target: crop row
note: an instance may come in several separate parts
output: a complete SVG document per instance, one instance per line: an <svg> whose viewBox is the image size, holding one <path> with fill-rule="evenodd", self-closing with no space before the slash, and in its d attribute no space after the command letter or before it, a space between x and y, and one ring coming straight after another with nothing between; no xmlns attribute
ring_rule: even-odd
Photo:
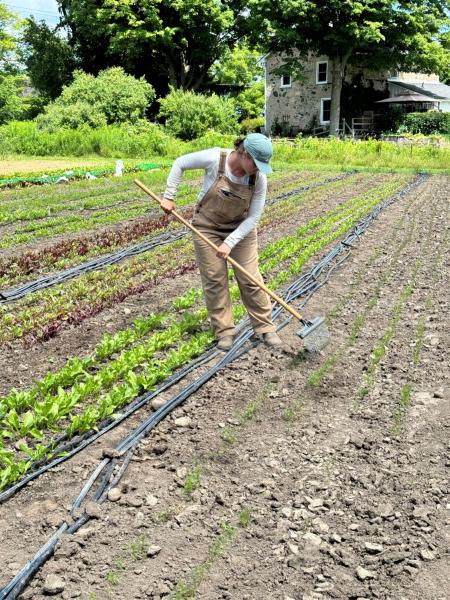
<svg viewBox="0 0 450 600"><path fill-rule="evenodd" d="M433 304L433 300L434 292L441 276L441 268L445 261L448 254L448 249L449 231L447 230L439 251L430 265L429 272L432 273L430 284L430 288L423 303L421 314L419 314L416 325L414 330L415 338L412 344L412 354L411 358L412 368L408 369L407 373L408 379L401 387L398 400L392 415L392 431L397 434L401 432L404 421L410 402L414 378L420 367L421 355L425 336L427 316Z"/></svg>
<svg viewBox="0 0 450 600"><path fill-rule="evenodd" d="M390 322L386 330L373 347L364 377L364 381L358 389L355 395L353 409L357 409L365 396L369 393L374 381L376 370L386 351L393 337L401 318L401 314L406 302L413 293L418 271L421 265L421 260L416 261L414 270L411 278L401 291L398 301L394 305Z"/></svg>
<svg viewBox="0 0 450 600"><path fill-rule="evenodd" d="M366 301L365 306L360 309L355 317L350 324L350 328L349 333L339 349L325 359L323 363L308 376L308 385L316 387L322 384L344 357L346 353L356 342L362 329L382 296L383 288L390 280L394 272L394 268L403 251L410 243L416 227L417 214L414 212L403 239L389 258L388 264L384 271L380 274L378 282L369 298ZM342 310L344 301L348 301L351 296L347 295L345 299L340 301L330 312L328 316L329 320L333 319ZM355 286L361 283L366 275L366 267L355 281ZM404 219L399 222L400 227L403 225Z"/></svg>
<svg viewBox="0 0 450 600"><path fill-rule="evenodd" d="M33 241L54 236L63 233L74 233L90 229L111 225L134 218L146 216L145 213L154 208L147 198L142 198L133 204L111 208L105 211L88 212L90 214L70 214L31 223L16 228L12 234L5 235L0 242L0 248L6 248L23 244ZM192 189L188 189L178 206L183 206L193 204L197 192Z"/></svg>

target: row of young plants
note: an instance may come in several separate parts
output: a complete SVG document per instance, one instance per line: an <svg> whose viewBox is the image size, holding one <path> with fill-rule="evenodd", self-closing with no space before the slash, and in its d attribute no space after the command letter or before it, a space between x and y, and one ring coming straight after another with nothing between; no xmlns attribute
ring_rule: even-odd
<svg viewBox="0 0 450 600"><path fill-rule="evenodd" d="M296 249L298 251L313 240L321 237L324 233L329 231L330 224L340 223L346 219L352 217L356 211L362 210L366 212L366 206L376 204L384 198L398 190L401 185L407 180L403 176L393 178L373 189L343 202L325 214L312 219L306 224L297 229L293 235L282 238L272 245L270 249L265 249L260 257L269 264L273 266L279 265L285 260L285 256L290 256L292 244L296 241L300 244ZM315 232L307 236L304 235L312 231Z"/></svg>
<svg viewBox="0 0 450 600"><path fill-rule="evenodd" d="M195 332L205 319L206 310L201 308L198 312L184 314L180 321L172 320L163 330L155 332L143 342L128 350L122 351L119 356L91 373L83 369L82 364L72 364L64 370L72 381L67 391L61 384L56 390L52 387L45 393L41 388L37 394L35 388L26 392L11 394L0 402L0 435L4 438L30 435L38 439L42 438L41 429L54 429L61 420L71 413L74 408L90 398L97 398L119 381L123 382L113 393L119 394L125 403L140 389L146 389L149 383L149 375L136 374L136 370L144 365L156 363L155 355L173 346L186 334ZM72 415L69 431L84 432L84 420L78 415ZM103 399L103 412L110 407L117 408L115 396L105 403L103 398L95 404L101 413L100 406ZM43 384L48 384L49 374ZM103 418L111 415L104 413ZM62 378L60 372L56 378Z"/></svg>
<svg viewBox="0 0 450 600"><path fill-rule="evenodd" d="M169 314L174 311L178 312L192 307L202 295L201 290L191 289L174 301L169 312L153 313L147 316L138 318L133 321L131 326L114 334L105 333L90 355L82 359L75 357L69 358L64 367L56 373L49 372L45 377L37 381L34 387L24 392L13 388L8 395L0 400L0 419L12 408L18 413L30 407L48 395L59 393L60 388L66 388L86 380L92 372L98 372L103 362L111 358L114 354L121 353L134 345L151 332L162 327L173 327L174 332L188 332L195 329L204 316L204 312L198 311L194 314L186 313L180 323L176 323L175 318ZM116 374L118 365L123 365L124 361L130 363L129 357L120 354L115 364ZM160 344L162 340L160 336L156 336L152 343ZM148 351L147 341L139 352ZM98 380L106 381L103 375ZM84 390L83 394L89 393L88 389ZM111 373L106 377L110 379Z"/></svg>
<svg viewBox="0 0 450 600"><path fill-rule="evenodd" d="M414 269L411 277L401 291L399 297L392 310L391 317L388 326L381 337L380 336L371 351L370 358L364 375L363 382L356 392L353 403L353 409L358 410L362 401L369 393L374 384L376 372L379 364L383 358L392 339L396 331L401 318L402 312L407 301L411 296L414 290L418 272L421 266L422 262L419 258L415 263Z"/></svg>
<svg viewBox="0 0 450 600"><path fill-rule="evenodd" d="M396 243L396 233L404 233L403 237L394 251L390 253L387 266L380 275L374 290L349 325L349 332L338 350L326 358L318 368L312 371L308 377L307 384L313 387L317 387L323 384L346 355L349 349L355 345L363 328L382 296L384 288L394 275L394 269L405 248L409 246L416 227L417 213L415 209L405 233L404 228L406 214L400 220L391 238L391 242ZM356 278L348 294L337 303L329 313L327 317L330 324L340 314L345 306L351 299L355 291L367 276L367 270L372 262L374 262L381 252L381 248L377 248L370 258L368 265L363 268Z"/></svg>
<svg viewBox="0 0 450 600"><path fill-rule="evenodd" d="M14 305L14 310L6 305L0 307L0 342L10 341L16 338L33 335L37 339L44 339L69 323L76 323L86 317L96 313L117 300L152 286L156 280L160 281L164 274L172 275L175 268L182 272L184 267L188 270L194 266L190 240L187 238L173 243L163 249L158 249L132 259L124 263L112 266L100 271L88 273L70 282L66 285L47 289L25 298ZM293 196L283 201L282 205L291 204L295 206L307 202L311 196L316 201L323 198L337 190L341 190L346 186L350 194L352 188L351 183L339 181L319 189L313 190L297 198ZM273 210L279 214L278 205L269 206L264 218L267 223Z"/></svg>
<svg viewBox="0 0 450 600"><path fill-rule="evenodd" d="M279 271L273 282L274 286L278 287L287 283L295 273L299 272L308 259L322 248L350 231L355 224L366 214L388 195L393 194L402 187L402 182L397 180L396 184L391 185L381 186L384 190L384 195L376 189L371 191L364 199L361 206L361 200L358 196L354 201L355 207L355 212L351 212L351 206L342 214L337 214L332 217L315 233L307 237L307 242L296 239L292 240L291 244L291 248L295 248L296 258L285 268ZM299 254L298 252L304 244L303 250Z"/></svg>
<svg viewBox="0 0 450 600"><path fill-rule="evenodd" d="M131 262L118 273L116 278L106 279L102 272L89 273L86 277L72 280L67 288L45 290L41 293L37 292L42 303L34 305L33 298L27 298L28 304L16 314L13 309L3 313L0 323L0 343L22 338L26 345L30 345L37 341L42 341L55 336L63 329L71 325L78 325L86 319L100 313L104 309L113 306L131 296L141 294L159 285L162 281L182 275L195 269L195 262L192 258L192 251L184 240L180 240L170 255L165 255L161 252L152 256L152 260Z"/></svg>
<svg viewBox="0 0 450 600"><path fill-rule="evenodd" d="M60 234L71 234L90 229L114 225L117 223L139 217L145 217L149 209L156 215L156 212L148 200L143 198L131 205L111 208L104 212L91 212L87 215L83 214L65 215L40 222L32 223L16 228L12 234L5 235L0 242L0 249L25 244ZM178 204L182 206L193 204L196 194L192 189L189 193L184 195L183 200Z"/></svg>
<svg viewBox="0 0 450 600"><path fill-rule="evenodd" d="M436 255L430 266L429 272L432 274L430 284L430 288L423 303L421 312L419 314L414 330L415 339L412 344L411 363L411 368L407 370L408 380L402 384L398 396L398 400L392 415L392 430L395 434L399 434L403 428L406 415L410 404L412 388L415 377L420 370L420 364L422 351L425 337L427 317L433 305L433 298L436 287L442 275L440 270L444 263L448 254L449 231L447 229L440 251Z"/></svg>
<svg viewBox="0 0 450 600"><path fill-rule="evenodd" d="M137 242L150 234L156 235L166 230L170 222L171 228L178 228L178 223L166 215L157 213L156 217L147 218L134 223L124 222L122 226L87 233L83 236L78 236L74 239L65 239L57 241L37 250L29 250L17 255L0 260L0 289L10 287L26 281L39 270L51 268L61 270L72 267L86 260L106 253L118 251L124 246L133 242ZM314 181L318 179L314 173L293 174L289 182L279 181L277 186L271 186L276 189L271 194L288 191L301 183ZM183 200L183 189L180 189L181 206L187 204ZM190 213L184 213L186 218L190 218Z"/></svg>
<svg viewBox="0 0 450 600"><path fill-rule="evenodd" d="M109 197L122 202L128 200L132 197L133 187L132 182L137 176L145 180L148 185L160 188L164 186L169 170L165 167L161 169L138 173L127 173L120 177L113 176L95 180L82 180L70 183L47 186L34 186L11 190L0 190L0 196L4 209L12 211L23 208L29 211L43 207L48 206L57 212L73 205L81 207L91 199L102 201L106 204L110 204ZM186 173L185 181L195 180L199 174L198 170Z"/></svg>
<svg viewBox="0 0 450 600"><path fill-rule="evenodd" d="M431 252L434 238L433 233L436 222L441 218L438 214L438 205L434 204L432 208L430 217L428 220L428 226L424 234L424 244L422 245L420 258L415 261L410 278L406 284L399 293L398 298L391 311L391 317L387 327L372 348L367 366L366 367L362 383L356 392L353 404L353 409L358 410L363 400L370 392L374 384L377 370L380 363L383 359L393 339L401 319L403 310L408 300L414 292L417 279L419 275L425 276L428 271L427 255ZM405 389L408 390L407 396L411 393L408 385Z"/></svg>
<svg viewBox="0 0 450 600"><path fill-rule="evenodd" d="M86 374L85 365L75 364L71 377L77 377L83 372L84 381L75 385L70 394L65 394L60 386L57 396L50 394L44 403L38 403L42 412L40 423L50 425L56 421L56 414L49 415L50 410L62 412L64 416L79 400L103 389L105 385L114 385L114 375L121 377L131 356L135 356L140 364L144 355L147 356L148 348L143 355L139 348L133 348L133 354L128 354L114 361L113 367L105 367L101 376L97 373L91 376ZM33 428L31 410L27 411L22 419L17 420L19 404L24 408L29 407L36 398L39 390L47 390L57 382L63 381L70 371L70 366L66 366L63 374L48 376L45 380L40 382L25 397L22 392L13 391L4 402L5 409L13 405L4 418L4 423L7 431L15 431L22 436L26 434L26 427ZM96 401L88 411L79 416L72 427L80 431L86 427L86 420L92 426L93 415L107 416L106 412L113 409L113 405L117 407L117 402L126 400L136 391L135 386L142 387L148 385L148 380L129 371L129 378L119 392L115 389L113 397L109 396L106 403ZM191 304L198 296L198 291L194 290L180 302ZM195 325L200 325L199 318L204 319L207 313L203 310L197 313Z"/></svg>
<svg viewBox="0 0 450 600"><path fill-rule="evenodd" d="M330 182L323 187L318 187L310 189L303 193L295 195L271 205L266 208L259 223L258 230L267 227L274 227L292 218L297 218L297 212L300 205L304 209L309 207L313 207L319 202L326 200L327 204L323 209L323 212L327 212L346 200L352 198L361 189L376 186L389 179L389 175L356 174L349 178L343 178ZM324 190L328 194L324 199Z"/></svg>

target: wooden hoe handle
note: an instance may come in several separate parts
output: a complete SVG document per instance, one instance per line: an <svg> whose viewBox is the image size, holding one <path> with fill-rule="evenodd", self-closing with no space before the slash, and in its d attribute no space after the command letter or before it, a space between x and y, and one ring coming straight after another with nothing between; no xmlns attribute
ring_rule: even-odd
<svg viewBox="0 0 450 600"><path fill-rule="evenodd" d="M230 256L228 256L226 260L234 267L240 271L248 277L248 279L264 291L273 299L300 321L303 323L304 319L297 311L287 304L263 283L256 278ZM170 212L176 219L190 229L194 234L200 238L212 248L217 251L218 247L210 240L190 223L174 210ZM161 199L156 194L137 179L135 179L134 183L161 205Z"/></svg>

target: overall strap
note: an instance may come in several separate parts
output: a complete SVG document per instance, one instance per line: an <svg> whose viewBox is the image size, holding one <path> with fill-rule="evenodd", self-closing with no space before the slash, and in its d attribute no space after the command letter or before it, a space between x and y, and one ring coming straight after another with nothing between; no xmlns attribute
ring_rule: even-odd
<svg viewBox="0 0 450 600"><path fill-rule="evenodd" d="M248 184L250 188L254 187L256 178L256 174L252 174L254 175L250 175Z"/></svg>
<svg viewBox="0 0 450 600"><path fill-rule="evenodd" d="M220 178L224 176L226 163L227 151L225 150L221 150L220 154L220 158L218 170L218 178Z"/></svg>

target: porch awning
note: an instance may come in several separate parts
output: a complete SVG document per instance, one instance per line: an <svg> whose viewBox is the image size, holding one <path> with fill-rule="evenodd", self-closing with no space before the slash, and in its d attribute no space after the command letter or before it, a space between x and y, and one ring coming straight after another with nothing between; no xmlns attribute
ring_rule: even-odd
<svg viewBox="0 0 450 600"><path fill-rule="evenodd" d="M434 103L439 102L439 100L431 97L420 94L409 94L405 95L401 95L388 98L375 102L378 103L415 103L415 102L419 103L423 103L425 102L430 103Z"/></svg>

